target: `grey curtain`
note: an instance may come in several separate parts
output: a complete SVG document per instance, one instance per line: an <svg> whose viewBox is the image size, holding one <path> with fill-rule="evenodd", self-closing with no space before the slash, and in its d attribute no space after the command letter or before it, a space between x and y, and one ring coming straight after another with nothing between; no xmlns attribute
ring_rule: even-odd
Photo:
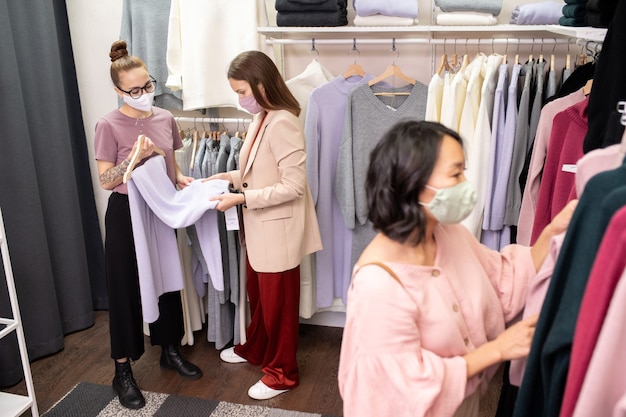
<svg viewBox="0 0 626 417"><path fill-rule="evenodd" d="M87 147L80 105L65 1L0 0L0 205L3 213L13 273L15 280L29 355L31 360L62 350L64 334L87 328L93 324L93 310L107 308L105 284L103 247L91 180ZM22 375L16 339L13 335L0 340L0 386L9 386L21 381ZM11 317L3 269L0 281L0 317Z"/></svg>

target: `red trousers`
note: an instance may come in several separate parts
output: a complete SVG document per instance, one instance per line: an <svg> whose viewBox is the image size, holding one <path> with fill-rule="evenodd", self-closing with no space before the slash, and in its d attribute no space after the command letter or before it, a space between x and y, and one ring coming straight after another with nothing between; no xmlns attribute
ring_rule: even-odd
<svg viewBox="0 0 626 417"><path fill-rule="evenodd" d="M263 273L254 271L247 261L247 289L251 315L251 321L246 331L247 340L245 344L235 346L235 353L244 358L253 365L261 365L264 375L261 380L267 386L274 389L286 389L295 388L299 383L298 367L296 358L299 330L300 266L287 271L275 273Z"/></svg>

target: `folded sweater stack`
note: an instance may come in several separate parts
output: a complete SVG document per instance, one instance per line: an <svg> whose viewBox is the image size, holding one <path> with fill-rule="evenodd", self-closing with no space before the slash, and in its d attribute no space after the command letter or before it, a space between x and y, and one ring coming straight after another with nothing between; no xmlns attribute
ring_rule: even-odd
<svg viewBox="0 0 626 417"><path fill-rule="evenodd" d="M348 24L347 15L347 0L275 0L275 7L277 14L277 26L293 27L297 26L312 27L328 27L345 26Z"/></svg>
<svg viewBox="0 0 626 417"><path fill-rule="evenodd" d="M435 5L442 11L436 15L436 23L439 25L494 25L498 23L496 17L500 14L502 7L502 0L476 0L472 1L462 0L435 0Z"/></svg>
<svg viewBox="0 0 626 417"><path fill-rule="evenodd" d="M417 23L416 19L418 12L418 0L353 0L353 7L357 13L354 19L354 26L409 26Z"/></svg>
<svg viewBox="0 0 626 417"><path fill-rule="evenodd" d="M527 25L535 25L554 24L558 25L560 17L562 16L563 1L542 1L544 2L531 3L518 5L512 10L510 24Z"/></svg>
<svg viewBox="0 0 626 417"><path fill-rule="evenodd" d="M563 26L567 26L578 27L586 25L586 17L587 11L586 6L587 0L565 0L565 4L562 9L563 16L559 19L559 24Z"/></svg>

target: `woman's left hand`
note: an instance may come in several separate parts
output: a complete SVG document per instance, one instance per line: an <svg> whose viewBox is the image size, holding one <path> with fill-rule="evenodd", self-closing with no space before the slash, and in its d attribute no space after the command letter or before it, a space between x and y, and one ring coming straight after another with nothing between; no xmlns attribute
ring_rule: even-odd
<svg viewBox="0 0 626 417"><path fill-rule="evenodd" d="M553 218L549 226L552 230L552 233L555 235L559 234L566 230L570 222L578 202L578 200L572 200Z"/></svg>
<svg viewBox="0 0 626 417"><path fill-rule="evenodd" d="M194 178L182 175L179 175L177 178L177 184L180 189L182 189L191 184L194 180Z"/></svg>
<svg viewBox="0 0 626 417"><path fill-rule="evenodd" d="M223 212L236 205L244 203L244 195L241 193L227 193L216 196L210 198L210 201L219 201L216 207L216 209Z"/></svg>

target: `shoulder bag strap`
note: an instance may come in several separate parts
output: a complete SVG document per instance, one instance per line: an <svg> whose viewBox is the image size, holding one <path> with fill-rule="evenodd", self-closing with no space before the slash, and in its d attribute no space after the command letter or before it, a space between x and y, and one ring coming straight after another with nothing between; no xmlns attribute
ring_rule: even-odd
<svg viewBox="0 0 626 417"><path fill-rule="evenodd" d="M399 278L391 268L385 264L381 262L373 262L362 265L361 267L369 265L375 265L383 269L393 278L404 288L403 284Z"/></svg>

